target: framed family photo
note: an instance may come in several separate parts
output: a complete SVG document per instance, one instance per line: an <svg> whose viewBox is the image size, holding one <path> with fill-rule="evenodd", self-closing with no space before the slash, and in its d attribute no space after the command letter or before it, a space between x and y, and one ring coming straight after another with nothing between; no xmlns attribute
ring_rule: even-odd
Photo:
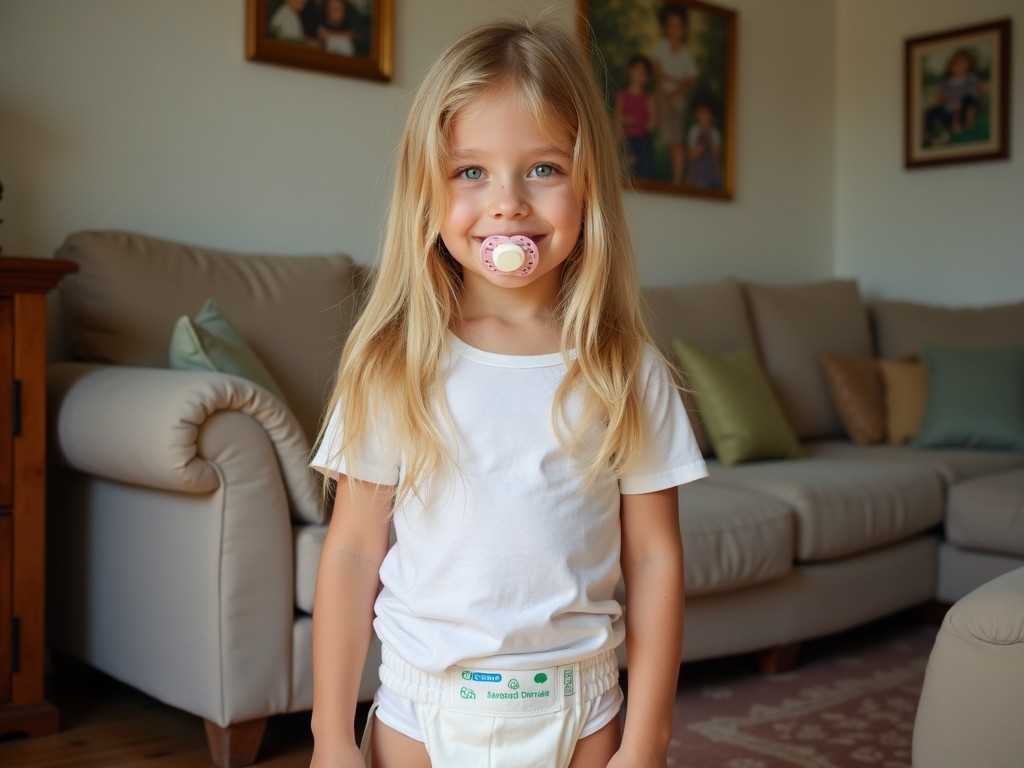
<svg viewBox="0 0 1024 768"><path fill-rule="evenodd" d="M579 0L582 35L594 49L594 66L620 130L626 162L636 187L643 190L724 199L732 199L735 145L736 12L697 0Z"/></svg>
<svg viewBox="0 0 1024 768"><path fill-rule="evenodd" d="M246 58L252 60L356 77L385 81L390 80L392 73L392 0L247 0L246 37Z"/></svg>
<svg viewBox="0 0 1024 768"><path fill-rule="evenodd" d="M1010 119L1010 87L1011 23L1009 19L912 38L905 41L905 126L904 147L905 167L909 168L1005 158L1009 157Z"/></svg>

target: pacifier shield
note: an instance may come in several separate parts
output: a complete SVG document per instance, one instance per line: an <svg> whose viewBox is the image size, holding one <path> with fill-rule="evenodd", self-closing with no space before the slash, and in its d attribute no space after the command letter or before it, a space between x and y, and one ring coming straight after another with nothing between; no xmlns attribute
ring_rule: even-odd
<svg viewBox="0 0 1024 768"><path fill-rule="evenodd" d="M529 237L522 235L515 235L511 237L496 235L485 239L480 248L480 259L484 267L490 271L501 274L510 274L525 276L533 272L539 261L539 254L537 246Z"/></svg>

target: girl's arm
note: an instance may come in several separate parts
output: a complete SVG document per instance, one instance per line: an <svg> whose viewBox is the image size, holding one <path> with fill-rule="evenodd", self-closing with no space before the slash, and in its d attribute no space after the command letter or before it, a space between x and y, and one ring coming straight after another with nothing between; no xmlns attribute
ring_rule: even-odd
<svg viewBox="0 0 1024 768"><path fill-rule="evenodd" d="M671 739L673 708L678 678L683 628L684 600L683 554L678 519L678 491L673 487L659 492L621 496L622 553L621 560L626 590L626 648L628 660L629 702L621 746L607 768L648 767L665 768Z"/></svg>
<svg viewBox="0 0 1024 768"><path fill-rule="evenodd" d="M314 688L312 722L314 749L311 766L362 766L353 728L359 686L372 634L373 607L379 586L379 570L389 545L389 516L394 488L353 481L342 475L338 482L332 518L321 553L314 597L313 632L313 666Z"/></svg>

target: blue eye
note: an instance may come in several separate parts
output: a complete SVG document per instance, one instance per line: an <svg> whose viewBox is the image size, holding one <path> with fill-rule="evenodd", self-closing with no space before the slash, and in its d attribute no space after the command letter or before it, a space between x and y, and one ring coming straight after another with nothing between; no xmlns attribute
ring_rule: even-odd
<svg viewBox="0 0 1024 768"><path fill-rule="evenodd" d="M470 167L462 170L459 174L462 178L469 180L478 180L482 178L483 174L482 169L474 167Z"/></svg>
<svg viewBox="0 0 1024 768"><path fill-rule="evenodd" d="M539 164L532 170L531 175L541 178L548 178L558 173L558 171L556 167L550 164Z"/></svg>

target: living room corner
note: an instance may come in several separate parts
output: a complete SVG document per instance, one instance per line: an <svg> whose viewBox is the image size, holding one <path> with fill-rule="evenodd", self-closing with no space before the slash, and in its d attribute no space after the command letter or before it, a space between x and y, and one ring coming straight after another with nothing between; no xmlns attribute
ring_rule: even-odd
<svg viewBox="0 0 1024 768"><path fill-rule="evenodd" d="M712 5L736 13L733 194L729 200L635 189L624 193L629 226L654 338L685 382L684 398L710 477L680 490L680 524L686 553L687 616L671 764L706 768L1019 766L1024 711L1024 6L1015 0L717 0ZM424 71L439 52L468 27L512 14L547 15L574 31L585 6L575 0L393 0L393 70L389 81L246 59L246 1L5 0L0 8L0 247L11 268L45 259L61 277L30 292L39 317L46 314L45 337L0 344L18 392L29 386L29 426L46 433L46 604L25 553L43 533L17 533L32 511L0 504L0 619L15 627L0 660L0 718L5 704L30 739L0 733L0 765L144 765L154 754L174 765L308 765L313 591L329 511L307 466L343 344L381 248L402 120ZM907 39L1008 19L1010 27L1007 158L906 167L904 52ZM20 580L34 582L33 622L47 615L45 648L19 644ZM378 683L379 643L374 643L360 687L363 718ZM48 379L19 377L19 344L30 344ZM43 669L47 688L18 677L22 662ZM25 284L0 289L0 321ZM9 328L44 326L35 315L19 314ZM37 476L14 458L14 499L24 475ZM49 700L69 702L58 730ZM106 720L88 719L92 689Z"/></svg>

